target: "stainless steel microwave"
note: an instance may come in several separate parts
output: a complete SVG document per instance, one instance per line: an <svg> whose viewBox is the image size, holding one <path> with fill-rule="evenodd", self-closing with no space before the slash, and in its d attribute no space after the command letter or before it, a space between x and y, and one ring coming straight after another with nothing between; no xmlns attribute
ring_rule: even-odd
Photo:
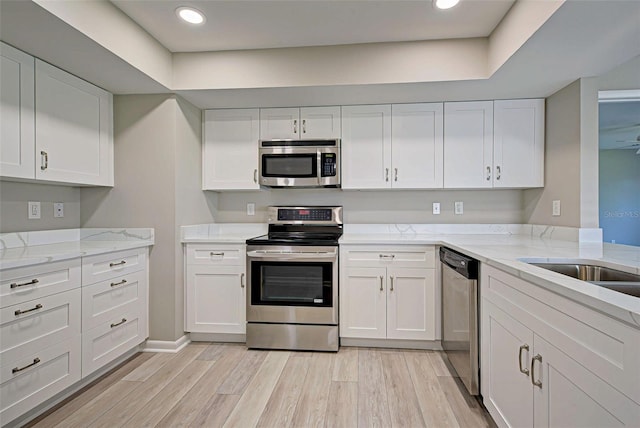
<svg viewBox="0 0 640 428"><path fill-rule="evenodd" d="M259 185L271 187L340 187L340 139L335 139L321 140L261 140L259 147Z"/></svg>

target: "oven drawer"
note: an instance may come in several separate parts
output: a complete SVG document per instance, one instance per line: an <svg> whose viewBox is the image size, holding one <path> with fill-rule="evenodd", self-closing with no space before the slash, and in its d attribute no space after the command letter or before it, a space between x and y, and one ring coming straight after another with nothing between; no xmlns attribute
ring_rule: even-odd
<svg viewBox="0 0 640 428"><path fill-rule="evenodd" d="M341 247L343 258L350 266L362 266L366 267L393 266L431 268L435 268L436 258L435 246L407 246L345 246Z"/></svg>
<svg viewBox="0 0 640 428"><path fill-rule="evenodd" d="M245 260L245 245L236 245L188 244L186 247L186 261L187 265L200 265L223 266L234 266L243 265Z"/></svg>

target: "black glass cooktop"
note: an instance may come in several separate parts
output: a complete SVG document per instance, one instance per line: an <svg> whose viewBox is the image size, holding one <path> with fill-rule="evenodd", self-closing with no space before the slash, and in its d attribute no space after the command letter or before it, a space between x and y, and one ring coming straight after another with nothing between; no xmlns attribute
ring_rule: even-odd
<svg viewBox="0 0 640 428"><path fill-rule="evenodd" d="M245 242L249 245L291 245L320 246L337 245L339 239L342 234L342 226L280 226L270 225L268 234L249 239Z"/></svg>

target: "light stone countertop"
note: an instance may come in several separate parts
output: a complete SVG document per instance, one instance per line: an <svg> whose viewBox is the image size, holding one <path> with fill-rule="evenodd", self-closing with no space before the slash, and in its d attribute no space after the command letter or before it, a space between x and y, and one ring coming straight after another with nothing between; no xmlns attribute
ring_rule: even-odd
<svg viewBox="0 0 640 428"><path fill-rule="evenodd" d="M69 229L59 230L0 234L0 270L29 266L89 256L150 246L154 245L154 229L148 228L137 228L135 229Z"/></svg>

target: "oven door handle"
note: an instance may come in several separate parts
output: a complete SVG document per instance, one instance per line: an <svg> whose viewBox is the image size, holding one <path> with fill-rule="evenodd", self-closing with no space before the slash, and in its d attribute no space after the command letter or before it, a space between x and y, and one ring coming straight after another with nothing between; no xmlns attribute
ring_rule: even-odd
<svg viewBox="0 0 640 428"><path fill-rule="evenodd" d="M336 257L337 253L335 252L283 252L251 251L247 251L247 256L252 258L275 259L287 260L296 259L312 259Z"/></svg>

